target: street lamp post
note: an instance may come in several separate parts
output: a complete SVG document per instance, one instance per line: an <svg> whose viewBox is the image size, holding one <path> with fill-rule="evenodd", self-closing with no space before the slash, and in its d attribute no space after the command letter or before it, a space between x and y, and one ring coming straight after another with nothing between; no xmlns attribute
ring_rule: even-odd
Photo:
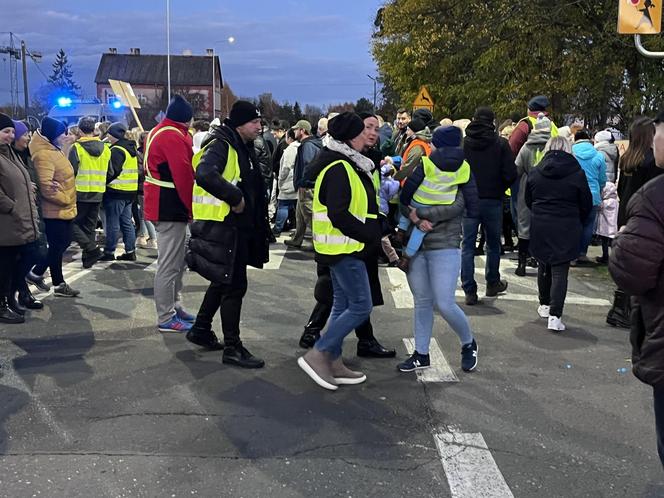
<svg viewBox="0 0 664 498"><path fill-rule="evenodd" d="M170 0L166 0L166 13L167 35L167 83L168 101L170 101L171 95L171 79L170 56Z"/></svg>
<svg viewBox="0 0 664 498"><path fill-rule="evenodd" d="M207 49L212 56L212 119L216 118L216 55L214 47L211 49ZM234 36L230 36L225 40L219 40L214 42L215 44L220 43L227 43L231 45L235 43L236 40ZM222 64L220 59L220 74L221 72L221 66ZM221 73L220 76L221 79ZM228 109L225 110L228 111Z"/></svg>

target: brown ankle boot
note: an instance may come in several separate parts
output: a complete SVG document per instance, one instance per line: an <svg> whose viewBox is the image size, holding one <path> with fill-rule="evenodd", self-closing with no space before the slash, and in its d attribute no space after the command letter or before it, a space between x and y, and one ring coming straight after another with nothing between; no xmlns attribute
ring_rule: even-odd
<svg viewBox="0 0 664 498"><path fill-rule="evenodd" d="M342 385L354 385L362 383L366 381L366 375L361 372L351 370L343 363L342 356L333 361L331 365L332 369L332 373L337 384Z"/></svg>
<svg viewBox="0 0 664 498"><path fill-rule="evenodd" d="M298 359L298 365L315 381L319 386L329 390L338 390L338 383L332 373L332 363L328 353L319 351L314 346L303 356Z"/></svg>

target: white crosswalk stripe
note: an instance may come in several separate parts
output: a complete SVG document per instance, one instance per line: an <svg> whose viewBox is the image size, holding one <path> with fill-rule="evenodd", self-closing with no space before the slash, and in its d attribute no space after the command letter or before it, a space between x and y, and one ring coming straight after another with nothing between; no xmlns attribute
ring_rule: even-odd
<svg viewBox="0 0 664 498"><path fill-rule="evenodd" d="M455 373L450 366L442 352L435 338L431 338L429 349L431 368L416 371L417 375L419 381L424 382L442 383L443 382L458 382L459 380ZM415 344L413 338L404 338L403 341L409 354L413 353L415 349Z"/></svg>

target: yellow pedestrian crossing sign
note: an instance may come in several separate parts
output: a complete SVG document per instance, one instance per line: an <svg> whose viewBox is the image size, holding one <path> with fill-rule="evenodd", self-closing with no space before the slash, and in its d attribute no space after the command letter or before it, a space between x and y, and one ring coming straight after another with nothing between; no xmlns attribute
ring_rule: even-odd
<svg viewBox="0 0 664 498"><path fill-rule="evenodd" d="M662 6L664 0L619 0L618 33L623 34L657 34L661 32L662 10Z"/></svg>
<svg viewBox="0 0 664 498"><path fill-rule="evenodd" d="M426 86L422 86L419 91L417 96L413 103L413 109L426 108L433 111L434 107L434 102Z"/></svg>

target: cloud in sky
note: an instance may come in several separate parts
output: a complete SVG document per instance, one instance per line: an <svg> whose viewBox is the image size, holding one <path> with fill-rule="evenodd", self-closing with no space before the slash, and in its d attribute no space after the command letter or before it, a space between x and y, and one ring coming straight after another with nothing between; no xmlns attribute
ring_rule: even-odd
<svg viewBox="0 0 664 498"><path fill-rule="evenodd" d="M382 2L378 0L357 1L313 2L256 0L252 1L171 0L171 53L178 54L187 49L196 54L204 54L206 48L214 48L221 58L224 77L237 95L253 96L271 91L276 99L319 105L371 97L374 85L366 75L376 73L370 53L370 41L373 17ZM12 31L27 42L29 48L43 53L42 71L48 75L56 52L62 47L67 52L77 81L88 95L95 95L94 77L101 54L114 46L121 54L136 46L144 53L166 53L165 0L149 0L125 4L126 9L114 8L123 4L102 4L77 0L55 3L45 0L25 0L13 4L13 15L3 20L2 29ZM7 59L0 57L0 103L9 101L9 67ZM32 93L43 82L44 77L30 61L29 81ZM0 45L8 44L8 35L1 34ZM230 35L237 40L231 45L227 40Z"/></svg>

